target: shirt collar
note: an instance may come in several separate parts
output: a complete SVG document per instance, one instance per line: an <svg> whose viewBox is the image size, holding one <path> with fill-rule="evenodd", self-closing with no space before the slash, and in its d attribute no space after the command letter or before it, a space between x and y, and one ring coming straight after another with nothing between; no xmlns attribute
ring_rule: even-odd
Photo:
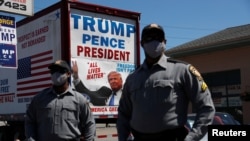
<svg viewBox="0 0 250 141"><path fill-rule="evenodd" d="M64 95L68 93L69 94L73 95L74 91L70 85L69 85L68 89L62 93L60 94L56 93L52 87L51 90L52 90L54 94L59 95Z"/></svg>
<svg viewBox="0 0 250 141"><path fill-rule="evenodd" d="M164 54L163 54L160 59L159 59L157 63L154 64L154 66L158 65L166 69L167 67L167 63L166 63L168 58L170 58ZM144 61L141 68L139 69L148 69L148 67L146 63L146 60L144 60Z"/></svg>
<svg viewBox="0 0 250 141"><path fill-rule="evenodd" d="M118 90L116 93L115 91L116 95L118 95L122 93L122 89Z"/></svg>

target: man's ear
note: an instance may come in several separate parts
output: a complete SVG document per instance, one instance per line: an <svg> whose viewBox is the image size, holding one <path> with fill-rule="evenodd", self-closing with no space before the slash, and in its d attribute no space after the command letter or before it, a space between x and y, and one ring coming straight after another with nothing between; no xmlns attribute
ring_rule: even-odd
<svg viewBox="0 0 250 141"><path fill-rule="evenodd" d="M67 76L70 77L71 76L71 72L67 72Z"/></svg>
<svg viewBox="0 0 250 141"><path fill-rule="evenodd" d="M165 45L167 42L167 40L165 38L164 41Z"/></svg>

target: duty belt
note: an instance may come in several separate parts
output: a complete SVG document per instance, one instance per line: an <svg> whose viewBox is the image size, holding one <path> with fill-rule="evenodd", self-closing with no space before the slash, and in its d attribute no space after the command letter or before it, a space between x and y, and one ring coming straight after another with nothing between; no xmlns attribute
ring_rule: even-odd
<svg viewBox="0 0 250 141"><path fill-rule="evenodd" d="M133 129L132 128L132 133L134 137L134 141L155 141L153 140L162 141L183 141L185 138L188 132L188 130L183 126L184 127L180 127L172 129L168 129L160 132L154 133L142 133L137 131Z"/></svg>

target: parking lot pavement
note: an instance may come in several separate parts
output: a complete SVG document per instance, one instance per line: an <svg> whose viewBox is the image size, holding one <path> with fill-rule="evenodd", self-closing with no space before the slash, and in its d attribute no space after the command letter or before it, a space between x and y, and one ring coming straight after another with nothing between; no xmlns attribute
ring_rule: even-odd
<svg viewBox="0 0 250 141"><path fill-rule="evenodd" d="M106 127L106 124L97 124L96 127L96 134L99 135L106 135L117 134L116 125L114 124L108 124L108 127Z"/></svg>
<svg viewBox="0 0 250 141"><path fill-rule="evenodd" d="M96 124L96 141L117 141L117 134L116 125L114 124L108 124L107 128L106 125L106 123L101 123L99 124L100 123Z"/></svg>

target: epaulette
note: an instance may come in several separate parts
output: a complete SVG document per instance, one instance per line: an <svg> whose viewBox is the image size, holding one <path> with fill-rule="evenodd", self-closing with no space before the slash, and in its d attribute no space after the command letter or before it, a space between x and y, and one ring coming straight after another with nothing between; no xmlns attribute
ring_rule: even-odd
<svg viewBox="0 0 250 141"><path fill-rule="evenodd" d="M167 61L173 63L177 63L190 64L186 62L181 60L170 58L168 58Z"/></svg>

